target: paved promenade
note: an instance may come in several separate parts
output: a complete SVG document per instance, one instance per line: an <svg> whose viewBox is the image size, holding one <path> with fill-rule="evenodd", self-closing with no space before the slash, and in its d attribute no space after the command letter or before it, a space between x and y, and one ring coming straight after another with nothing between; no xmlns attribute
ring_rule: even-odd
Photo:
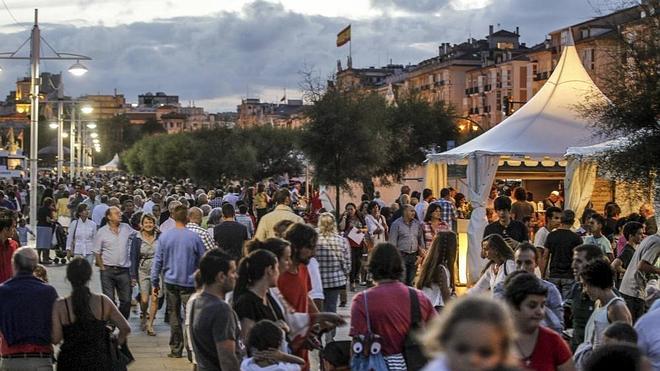
<svg viewBox="0 0 660 371"><path fill-rule="evenodd" d="M164 308L158 312L155 322L155 329L157 333L156 337L149 336L144 332L140 331L140 323L139 316L133 307L129 322L133 331L128 339L129 346L136 360L129 368L130 370L159 371L167 370L186 371L192 370L192 366L186 358L178 359L167 358L169 351L169 326L163 322ZM65 277L65 266L53 265L47 267L49 276L50 284L54 286L61 297L70 294L70 286ZM101 288L98 270L95 266L90 288L94 292L101 293ZM337 340L348 339L348 325L338 330ZM339 308L341 314L348 317L349 313L350 300L346 308ZM318 354L313 357L312 370L318 370Z"/></svg>

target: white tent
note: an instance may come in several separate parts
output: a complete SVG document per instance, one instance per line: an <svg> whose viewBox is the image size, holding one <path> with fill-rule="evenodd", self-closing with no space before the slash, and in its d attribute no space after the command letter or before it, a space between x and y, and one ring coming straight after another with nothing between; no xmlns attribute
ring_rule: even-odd
<svg viewBox="0 0 660 371"><path fill-rule="evenodd" d="M111 161L103 165L99 166L99 170L104 171L115 171L119 170L119 166L120 162L118 154L115 154Z"/></svg>
<svg viewBox="0 0 660 371"><path fill-rule="evenodd" d="M563 161L567 148L577 146L586 146L600 142L599 138L595 138L587 120L577 109L576 104L585 103L585 99L607 99L595 85L584 68L578 55L570 31L565 31L566 42L555 70L541 89L525 104L513 114L502 122L478 137L458 147L440 154L432 154L428 156L427 175L427 183L446 184L446 163L467 164L468 197L473 208L468 228L468 250L467 264L468 282L476 282L484 262L480 255L482 236L487 223L485 206L490 189L495 177L500 160L515 161L524 161L526 165L536 166L539 162L553 166L556 162Z"/></svg>

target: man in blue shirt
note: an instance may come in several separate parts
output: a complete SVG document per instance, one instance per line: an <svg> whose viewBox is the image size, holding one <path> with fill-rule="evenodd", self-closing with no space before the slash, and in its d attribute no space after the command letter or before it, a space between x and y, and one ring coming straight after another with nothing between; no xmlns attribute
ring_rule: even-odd
<svg viewBox="0 0 660 371"><path fill-rule="evenodd" d="M34 370L52 368L52 358L53 350L51 344L52 310L53 305L58 296L56 290L51 286L44 283L32 274L38 262L37 253L33 248L23 247L15 251L12 258L14 276L0 286L0 342L0 370L29 369Z"/></svg>
<svg viewBox="0 0 660 371"><path fill-rule="evenodd" d="M195 289L194 280L194 274L206 249L199 235L186 227L188 219L188 208L183 205L178 205L173 209L172 216L175 222L175 227L163 233L159 239L159 247L156 252L151 273L151 282L156 294L160 289L160 276L162 272L169 314L169 322L171 329L170 342L171 352L168 357L181 359L184 346L188 344L182 329L182 318L185 318L185 312L181 314L181 308L185 306Z"/></svg>

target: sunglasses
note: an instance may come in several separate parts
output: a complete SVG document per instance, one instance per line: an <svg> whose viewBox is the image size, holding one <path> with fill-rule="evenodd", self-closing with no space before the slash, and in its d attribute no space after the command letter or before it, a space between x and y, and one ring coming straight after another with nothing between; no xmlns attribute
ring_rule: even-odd
<svg viewBox="0 0 660 371"><path fill-rule="evenodd" d="M488 358L492 357L495 353L495 349L488 347L474 347L468 344L460 343L451 348L457 353L463 355L470 353L476 353L479 357L484 358Z"/></svg>

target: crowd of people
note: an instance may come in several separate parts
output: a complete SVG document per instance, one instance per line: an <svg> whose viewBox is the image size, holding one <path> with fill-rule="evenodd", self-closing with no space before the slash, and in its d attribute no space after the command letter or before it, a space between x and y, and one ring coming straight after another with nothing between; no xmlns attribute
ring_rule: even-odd
<svg viewBox="0 0 660 371"><path fill-rule="evenodd" d="M491 191L489 219L482 241L483 270L478 280L465 289L458 283L457 219L468 218L471 212L465 197L451 188L442 189L437 198L429 188L415 193L405 185L394 203L386 203L376 191L373 197L363 196L361 204L347 203L337 215L324 209L316 190L307 195L300 183L281 186L272 181L251 185L238 183L223 187L203 187L186 180L171 180L114 174L90 174L73 182L44 177L40 182L36 232L30 230L24 217L30 195L22 185L0 185L0 314L0 370L33 370L55 366L61 370L122 369L128 360L129 322L133 304L140 317L140 331L155 336L154 320L162 305L170 328L170 358L187 357L196 370L307 370L317 364L324 370L604 370L615 364L627 370L660 370L660 291L658 286L660 245L653 208L645 203L638 213L623 217L616 203L608 203L602 215L588 207L578 222L574 211L562 209L561 194L555 190L540 206L529 200L529 193L519 187L506 194ZM56 260L66 264L66 277L71 285L71 293L62 299L48 281L48 268ZM337 312L350 304L350 341L337 338L336 328L347 323ZM92 292L88 285L95 270L100 275L101 293ZM28 247L30 232L35 236L35 248Z"/></svg>

